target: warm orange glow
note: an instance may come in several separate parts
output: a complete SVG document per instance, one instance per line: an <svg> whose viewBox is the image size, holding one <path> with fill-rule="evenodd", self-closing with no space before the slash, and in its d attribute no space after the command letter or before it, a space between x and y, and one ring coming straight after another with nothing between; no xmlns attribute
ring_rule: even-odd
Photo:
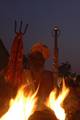
<svg viewBox="0 0 80 120"><path fill-rule="evenodd" d="M67 96L69 92L69 90L65 85L64 79L63 81L62 90L58 97L56 99L56 91L57 93L56 89L51 92L48 100L46 104L47 104L47 106L51 108L55 113L56 117L60 120L65 120L66 116L65 110L64 109L62 105L63 105L63 102L64 100Z"/></svg>
<svg viewBox="0 0 80 120"><path fill-rule="evenodd" d="M37 90L32 96L32 92L28 93L30 94L26 96L24 94L24 87L21 87L21 89L19 89L18 93L15 99L13 100L12 98L10 101L10 107L8 111L0 118L0 120L28 120L29 117L35 110L36 105L35 107L37 100L36 96L37 92Z"/></svg>
<svg viewBox="0 0 80 120"><path fill-rule="evenodd" d="M25 93L25 86L24 86L20 88L15 98L16 99L11 99L10 101L10 105L9 109L0 119L1 120L28 120L28 119L32 113L36 111L37 105L37 98L36 96L38 89L36 91L33 95L31 89L29 93L26 91ZM56 116L59 120L65 120L66 116L65 110L64 110L63 106L63 102L64 100L67 96L69 92L69 90L65 85L64 79L63 81L62 90L56 99L56 95L57 91L56 89L51 92L49 97L46 103L46 107L47 106L53 110Z"/></svg>

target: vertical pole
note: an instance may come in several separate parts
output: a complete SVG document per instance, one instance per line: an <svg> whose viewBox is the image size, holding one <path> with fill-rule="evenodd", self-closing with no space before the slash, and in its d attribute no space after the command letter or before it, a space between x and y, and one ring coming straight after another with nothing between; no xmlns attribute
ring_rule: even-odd
<svg viewBox="0 0 80 120"><path fill-rule="evenodd" d="M54 29L54 61L55 69L59 70L58 69L58 65L59 67L58 63L59 65L58 60L58 40L59 30L57 26L55 26Z"/></svg>
<svg viewBox="0 0 80 120"><path fill-rule="evenodd" d="M53 58L54 62L53 67L53 72L54 82L55 86L57 86L58 78L58 72L59 62L58 57L59 59L58 53L59 55L58 50L58 39L59 33L59 29L56 25L53 30L55 31L53 31L54 33L54 49Z"/></svg>

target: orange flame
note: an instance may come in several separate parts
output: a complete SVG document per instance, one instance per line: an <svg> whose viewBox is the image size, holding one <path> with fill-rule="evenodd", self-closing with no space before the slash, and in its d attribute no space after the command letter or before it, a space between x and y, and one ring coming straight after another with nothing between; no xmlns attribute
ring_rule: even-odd
<svg viewBox="0 0 80 120"><path fill-rule="evenodd" d="M28 95L28 92L26 96L24 93L25 93L25 86L22 86L19 90L16 97L14 98L16 99L11 99L10 102L10 107L8 111L0 118L0 120L12 120L10 119L14 120L12 119L17 120L28 120L28 119L32 113L33 114L36 110L37 106L36 107L37 101L38 100L36 96L36 95L38 91L38 88L34 94L32 94L31 89ZM57 98L56 97L57 90L56 89L51 92L47 102L46 101L46 106L47 106L53 110L56 116L59 120L65 120L66 116L65 110L64 110L63 106L63 102L64 100L67 96L69 92L69 90L65 85L64 79L63 81L62 90L60 94L59 94Z"/></svg>
<svg viewBox="0 0 80 120"><path fill-rule="evenodd" d="M66 114L64 108L62 107L64 99L66 98L69 92L69 87L68 89L65 85L64 79L63 81L62 90L58 97L56 99L56 94L57 90L56 89L51 92L48 100L46 104L47 106L51 108L54 112L56 116L59 120L65 120L66 116Z"/></svg>
<svg viewBox="0 0 80 120"><path fill-rule="evenodd" d="M17 95L15 99L13 100L12 98L10 101L10 107L8 111L0 118L0 120L12 120L10 119L15 120L28 120L29 116L35 111L35 107L37 107L35 105L37 101L37 96L36 98L37 90L32 96L32 92L30 92L28 96L25 96L24 93L24 87L21 87L19 90Z"/></svg>

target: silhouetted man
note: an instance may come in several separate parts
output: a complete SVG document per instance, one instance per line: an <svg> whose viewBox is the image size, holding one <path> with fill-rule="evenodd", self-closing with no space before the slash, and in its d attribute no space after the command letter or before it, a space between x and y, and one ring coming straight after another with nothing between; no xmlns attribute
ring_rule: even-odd
<svg viewBox="0 0 80 120"><path fill-rule="evenodd" d="M27 80L25 81L31 86L29 87L33 89L31 90L36 90L39 86L38 94L37 94L39 98L40 102L39 103L44 101L49 95L53 88L53 76L52 72L44 69L44 66L46 61L49 57L49 50L47 46L42 44L43 43L38 43L34 45L33 45L29 54L29 70L25 70L24 77L26 78L23 78Z"/></svg>

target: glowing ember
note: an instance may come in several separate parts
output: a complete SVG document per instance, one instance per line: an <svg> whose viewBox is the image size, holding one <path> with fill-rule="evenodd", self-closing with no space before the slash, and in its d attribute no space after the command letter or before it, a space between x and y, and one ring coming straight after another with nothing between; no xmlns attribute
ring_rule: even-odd
<svg viewBox="0 0 80 120"><path fill-rule="evenodd" d="M66 114L62 106L62 104L64 100L67 96L69 92L69 90L65 85L64 79L63 81L62 90L58 97L56 99L56 94L57 90L56 89L51 92L48 100L46 104L47 104L47 106L51 108L55 113L56 117L60 120L65 120L66 116Z"/></svg>
<svg viewBox="0 0 80 120"><path fill-rule="evenodd" d="M35 105L37 101L36 94L37 94L37 90L32 96L32 92L28 93L30 94L26 96L24 94L24 87L21 87L21 89L19 89L18 93L15 99L13 100L12 98L10 101L10 107L8 111L0 118L0 120L28 120L29 116L35 111L35 107L37 107Z"/></svg>

